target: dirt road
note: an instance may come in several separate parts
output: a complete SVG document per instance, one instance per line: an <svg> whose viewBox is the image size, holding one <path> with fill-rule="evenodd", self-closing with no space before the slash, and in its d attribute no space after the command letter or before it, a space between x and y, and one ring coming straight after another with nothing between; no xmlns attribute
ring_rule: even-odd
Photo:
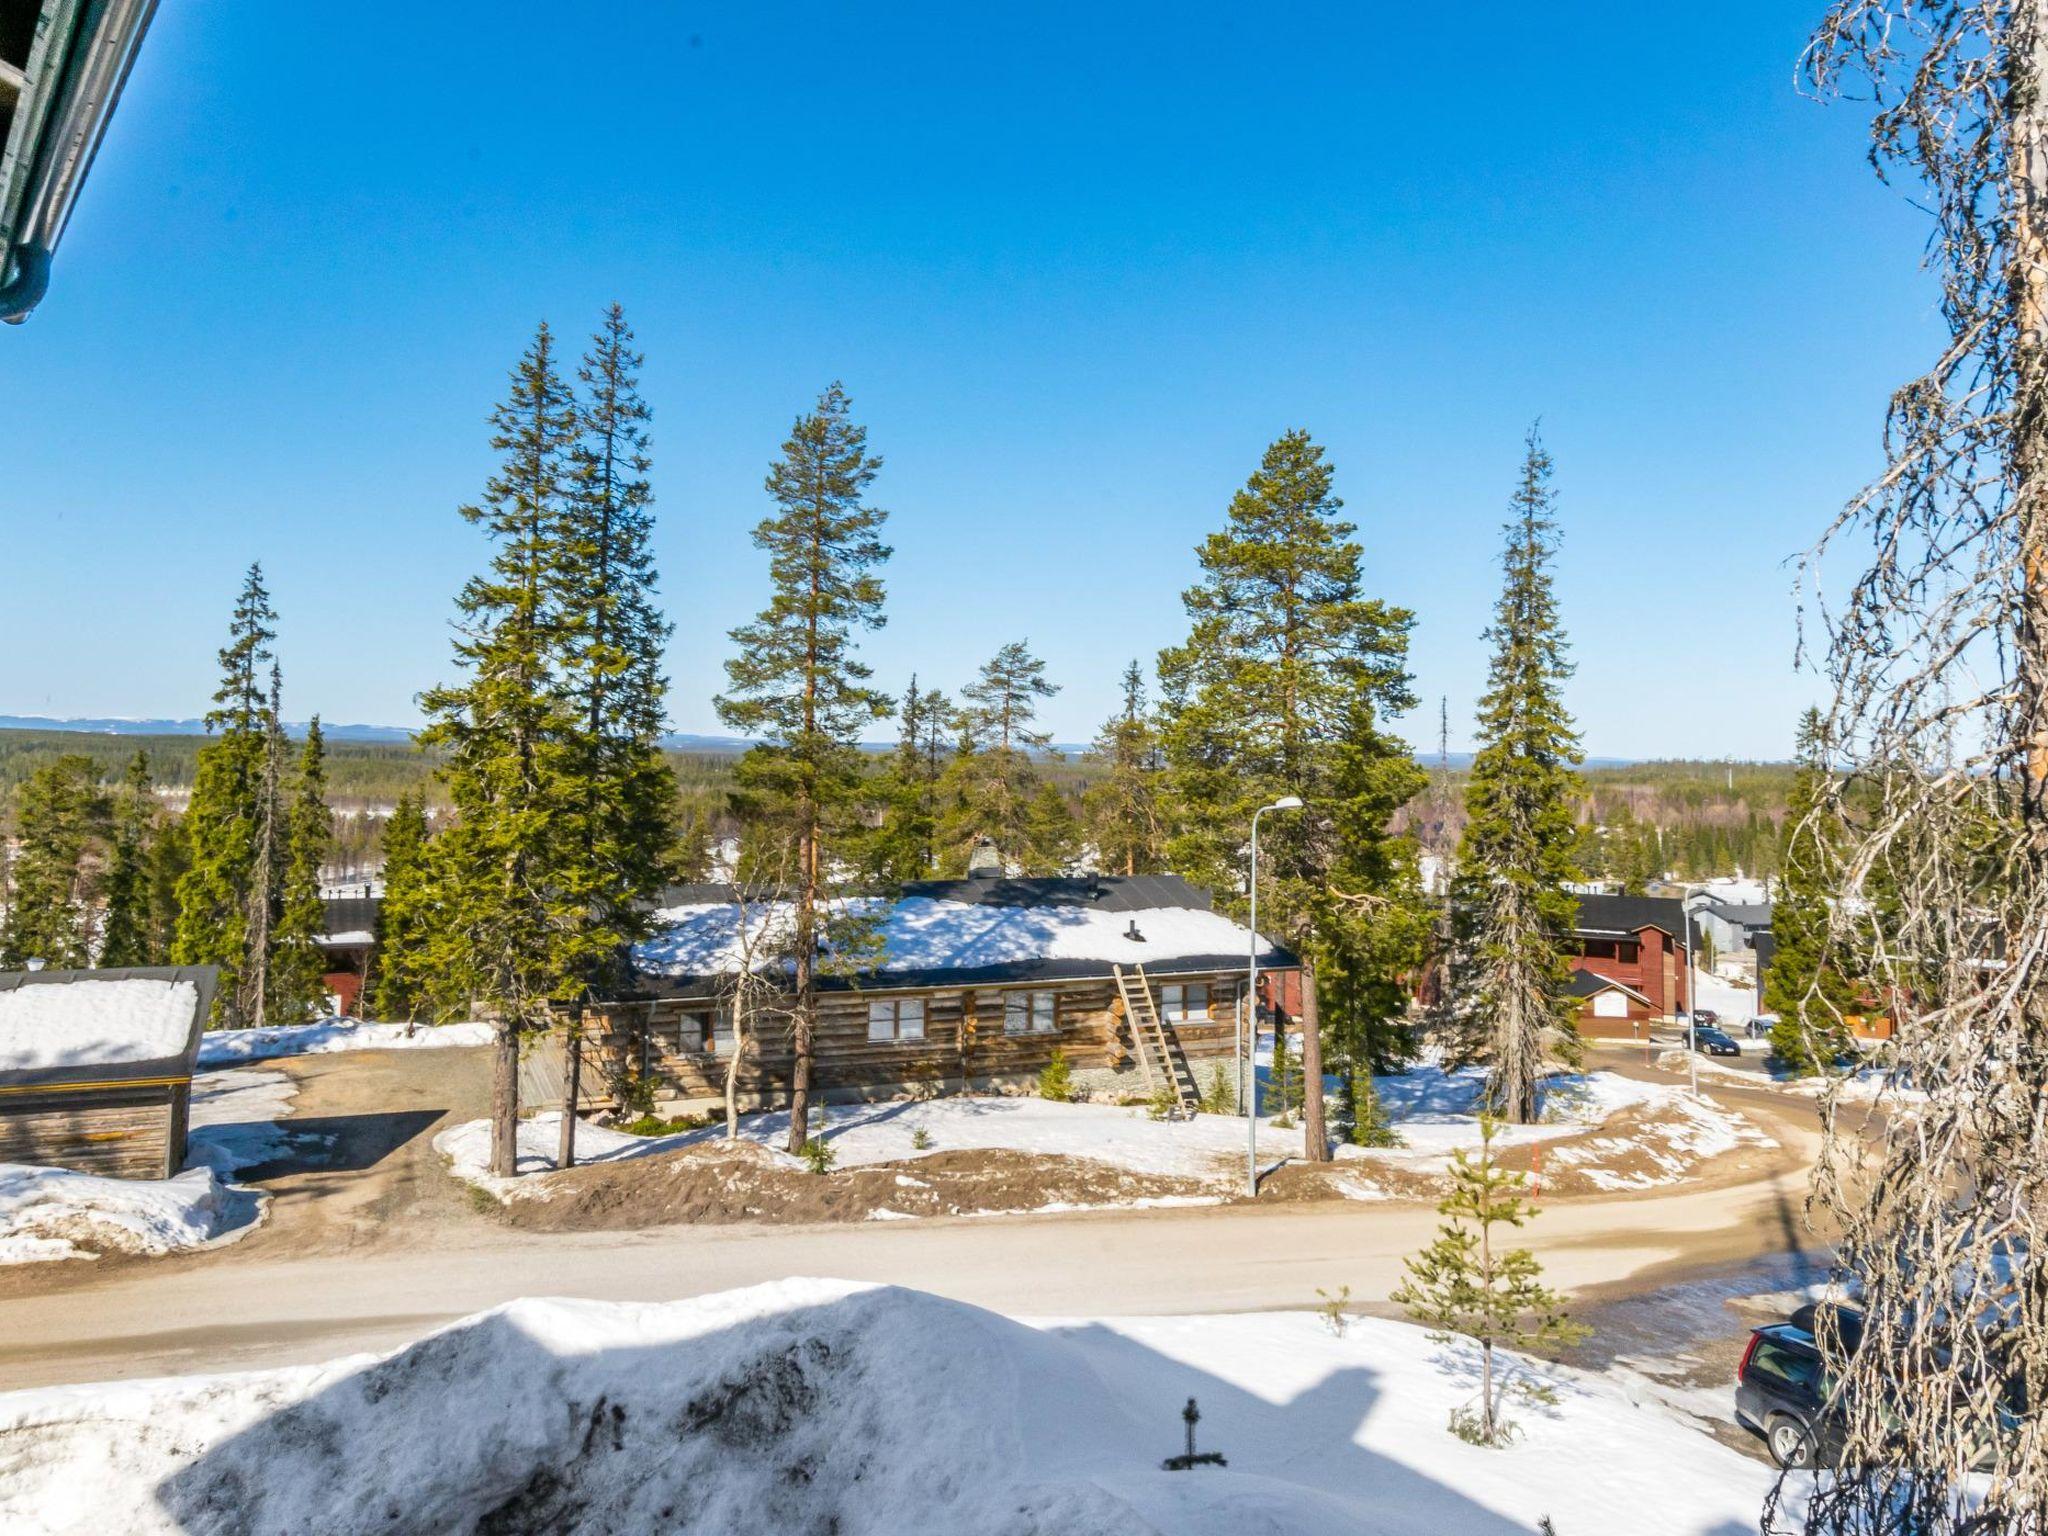
<svg viewBox="0 0 2048 1536"><path fill-rule="evenodd" d="M439 1125L481 1115L488 1088L484 1051L440 1050L306 1058L280 1064L303 1084L292 1125L337 1136L334 1147L261 1180L276 1199L268 1226L232 1248L177 1259L26 1267L0 1282L0 1387L263 1366L394 1346L450 1319L523 1295L568 1295L617 1300L668 1300L797 1274L903 1283L1026 1316L1221 1311L1314 1305L1316 1289L1347 1285L1363 1303L1383 1298L1437 1221L1429 1208L1339 1202L803 1227L680 1227L638 1232L534 1233L509 1229L442 1172L429 1144ZM1778 1094L1716 1086L1716 1094L1752 1113L1787 1145L1787 1157L1759 1180L1730 1187L1552 1204L1528 1232L1556 1285L1606 1293L1683 1269L1808 1247L1800 1219L1812 1112Z"/></svg>

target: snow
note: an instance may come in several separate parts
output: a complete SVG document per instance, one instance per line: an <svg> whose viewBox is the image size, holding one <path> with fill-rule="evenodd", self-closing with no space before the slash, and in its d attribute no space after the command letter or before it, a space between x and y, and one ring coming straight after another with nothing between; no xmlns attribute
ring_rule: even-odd
<svg viewBox="0 0 2048 1536"><path fill-rule="evenodd" d="M886 958L872 969L885 972L985 968L1038 960L1136 964L1246 954L1249 931L1221 914L1205 909L1165 908L1110 912L1072 905L1002 906L913 897L891 903L872 898L853 898L835 905L848 916L877 918ZM739 967L742 947L738 907L730 902L673 906L654 915L662 931L634 948L635 964L646 973L685 976L719 975ZM750 908L748 928L758 957L791 921L788 904L772 903ZM1132 924L1143 937L1136 941L1126 936Z"/></svg>
<svg viewBox="0 0 2048 1536"><path fill-rule="evenodd" d="M1694 891L1707 895L1724 905L1762 905L1770 900L1767 882L1760 879L1738 875L1711 878L1692 887Z"/></svg>
<svg viewBox="0 0 2048 1536"><path fill-rule="evenodd" d="M141 1180L109 1178L66 1169L0 1163L0 1265L90 1257L107 1249L136 1254L160 1254L197 1248L242 1236L263 1214L264 1198L232 1182L235 1171L271 1160L287 1150L291 1141L277 1123L287 1114L296 1087L279 1073L233 1070L199 1079L194 1083L187 1170L169 1179Z"/></svg>
<svg viewBox="0 0 2048 1536"><path fill-rule="evenodd" d="M1741 1029L1757 1012L1755 989L1747 983L1734 983L1707 972L1695 968L1692 977L1697 1006L1717 1012L1719 1019L1718 1027L1732 1031Z"/></svg>
<svg viewBox="0 0 2048 1536"><path fill-rule="evenodd" d="M941 1152L991 1149L1093 1159L1134 1173L1214 1180L1240 1178L1248 1137L1240 1116L1202 1114L1186 1120L1154 1120L1144 1108L1021 1097L953 1097L816 1108L813 1133L832 1144L840 1168L911 1160ZM1501 1126L1495 1145L1509 1147L1579 1135L1628 1108L1678 1106L1690 1127L1666 1134L1682 1152L1704 1157L1762 1137L1736 1116L1711 1105L1700 1105L1676 1089L1598 1072L1553 1079L1545 1090L1543 1123ZM1339 1146L1339 1159L1385 1160L1410 1171L1440 1171L1456 1149L1479 1144L1476 1110L1485 1075L1480 1068L1447 1074L1432 1065L1376 1080L1383 1107L1406 1145L1394 1151ZM616 1162L720 1142L726 1133L722 1120L711 1127L644 1138L582 1121L577 1134L578 1162ZM545 1189L489 1176L489 1122L477 1119L443 1130L434 1142L457 1176L505 1198L518 1194L544 1197ZM520 1122L517 1141L519 1177L553 1170L561 1132L559 1111L546 1111ZM802 1162L782 1151L790 1125L785 1112L741 1116L739 1134L793 1169ZM1300 1153L1301 1131L1260 1120L1257 1151L1262 1170ZM1362 1199L1385 1198L1379 1190L1356 1182L1344 1191Z"/></svg>
<svg viewBox="0 0 2048 1536"><path fill-rule="evenodd" d="M1660 1536L1717 1536L1753 1530L1774 1472L1602 1380L1545 1370L1559 1401L1517 1411L1523 1434L1503 1449L1470 1447L1447 1432L1448 1415L1474 1395L1475 1354L1402 1323L1356 1319L1336 1338L1311 1314L1074 1319L1031 1324L911 1290L799 1279L660 1305L525 1299L466 1320L393 1354L258 1373L52 1389L0 1396L0 1528L25 1536L318 1530L330 1536L404 1529L587 1533L691 1528L740 1536L830 1529L848 1536L1093 1536L1144 1530L1185 1535L1527 1536L1545 1515L1565 1534L1656 1530ZM1181 1407L1199 1401L1198 1448L1223 1452L1228 1466L1168 1473L1160 1461L1182 1449Z"/></svg>
<svg viewBox="0 0 2048 1536"><path fill-rule="evenodd" d="M344 1017L302 1025L211 1031L202 1036L198 1059L201 1066L269 1058L350 1051L471 1047L490 1044L494 1036L494 1026L484 1021L434 1025L408 1025L400 1023L367 1023Z"/></svg>
<svg viewBox="0 0 2048 1536"><path fill-rule="evenodd" d="M149 1062L182 1055L190 1038L199 993L191 981L127 978L26 984L0 991L0 1073L92 1065Z"/></svg>

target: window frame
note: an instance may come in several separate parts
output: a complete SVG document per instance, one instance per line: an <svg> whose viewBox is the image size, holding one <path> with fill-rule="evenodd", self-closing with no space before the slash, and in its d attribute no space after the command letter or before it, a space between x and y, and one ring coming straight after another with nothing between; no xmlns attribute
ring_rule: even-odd
<svg viewBox="0 0 2048 1536"><path fill-rule="evenodd" d="M1055 988L1010 988L1003 991L1003 1034L1010 1038L1026 1038L1060 1033L1062 1028L1059 990ZM1048 1005L1049 1021L1042 1025L1038 1022L1041 999ZM1012 1028L1013 1011L1021 1015L1025 1025L1021 1028ZM1022 1005L1013 1010L1013 999Z"/></svg>
<svg viewBox="0 0 2048 1536"><path fill-rule="evenodd" d="M1205 1023L1214 1020L1214 989L1209 981L1205 980L1179 981L1160 984L1160 1016L1166 1022L1172 1024ZM1201 993L1201 1004L1199 1009L1189 1007L1189 993ZM1167 1000L1169 994L1177 994L1177 1001L1172 1003Z"/></svg>
<svg viewBox="0 0 2048 1536"><path fill-rule="evenodd" d="M930 1013L927 996L921 994L893 994L881 996L870 996L867 1000L867 1041L871 1044L899 1045L909 1043L921 1044L926 1040ZM878 1034L878 1010L885 1010L888 1032ZM906 1030L906 1014L914 1009L915 1032Z"/></svg>

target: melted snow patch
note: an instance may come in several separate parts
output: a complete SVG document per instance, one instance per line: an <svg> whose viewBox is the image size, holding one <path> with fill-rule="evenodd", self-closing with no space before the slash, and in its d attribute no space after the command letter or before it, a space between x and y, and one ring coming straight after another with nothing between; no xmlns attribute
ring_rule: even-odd
<svg viewBox="0 0 2048 1536"><path fill-rule="evenodd" d="M203 1034L198 1059L201 1066L270 1058L362 1050L422 1049L483 1046L492 1042L495 1026L481 1021L440 1025L410 1025L399 1023L369 1023L342 1018L301 1025L214 1031Z"/></svg>

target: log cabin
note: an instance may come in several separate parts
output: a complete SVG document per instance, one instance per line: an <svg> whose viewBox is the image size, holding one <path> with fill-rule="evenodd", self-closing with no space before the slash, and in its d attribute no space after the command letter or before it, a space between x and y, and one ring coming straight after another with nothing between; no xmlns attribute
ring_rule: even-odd
<svg viewBox="0 0 2048 1536"><path fill-rule="evenodd" d="M1026 1091L1059 1051L1083 1092L1172 1097L1186 1109L1207 1083L1208 1062L1229 1063L1237 1049L1252 934L1214 909L1208 893L1175 876L982 877L912 883L896 898L853 898L832 903L819 984L813 1075L814 1094L825 1101L864 1101L933 1093ZM702 1111L722 1102L734 1047L733 982L746 961L780 979L788 976L788 959L772 952L790 909L777 901L743 905L729 886L672 891L656 917L657 932L634 949L628 986L584 1011L587 1104L616 1098L620 1081L638 1077L667 1112ZM735 1085L740 1106L749 1110L787 1106L793 1066L787 996L777 980L765 1005L754 1004ZM1283 1023L1299 985L1299 961L1289 951L1260 940L1260 1017Z"/></svg>
<svg viewBox="0 0 2048 1536"><path fill-rule="evenodd" d="M173 1176L184 1167L192 1075L218 977L213 967L0 972L0 1161L44 1165L117 1178L153 1179Z"/></svg>

